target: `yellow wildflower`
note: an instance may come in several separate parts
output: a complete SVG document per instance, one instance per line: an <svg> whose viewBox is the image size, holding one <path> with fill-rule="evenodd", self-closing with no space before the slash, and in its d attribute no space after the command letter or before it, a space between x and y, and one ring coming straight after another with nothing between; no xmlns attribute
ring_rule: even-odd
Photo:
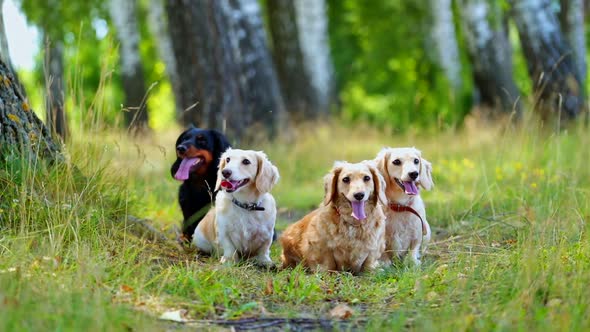
<svg viewBox="0 0 590 332"><path fill-rule="evenodd" d="M533 170L533 174L538 177L543 177L545 174L545 170L540 168L536 168Z"/></svg>
<svg viewBox="0 0 590 332"><path fill-rule="evenodd" d="M473 169L475 166L475 164L470 160L466 158L465 157L462 161L463 165L468 168L471 169Z"/></svg>
<svg viewBox="0 0 590 332"><path fill-rule="evenodd" d="M20 123L20 119L16 115L12 114L8 114L7 117L14 122L19 123Z"/></svg>

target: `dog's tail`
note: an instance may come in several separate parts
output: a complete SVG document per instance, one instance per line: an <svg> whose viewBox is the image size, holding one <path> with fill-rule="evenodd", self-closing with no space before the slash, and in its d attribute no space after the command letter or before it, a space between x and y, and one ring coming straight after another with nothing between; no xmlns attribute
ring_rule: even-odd
<svg viewBox="0 0 590 332"><path fill-rule="evenodd" d="M426 230L426 234L424 235L423 236L420 251L421 256L425 254L427 247L431 239L431 229L428 223L425 219L424 221Z"/></svg>

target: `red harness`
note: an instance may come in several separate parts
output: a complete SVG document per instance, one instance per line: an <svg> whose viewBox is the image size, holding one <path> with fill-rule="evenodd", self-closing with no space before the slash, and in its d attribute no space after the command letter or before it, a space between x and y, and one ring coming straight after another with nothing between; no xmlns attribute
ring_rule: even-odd
<svg viewBox="0 0 590 332"><path fill-rule="evenodd" d="M427 234L427 230L426 225L423 219L418 212L411 207L407 205L403 205L396 203L390 203L389 206L392 211L397 212L409 212L415 215L420 219L422 228L422 235L424 236Z"/></svg>

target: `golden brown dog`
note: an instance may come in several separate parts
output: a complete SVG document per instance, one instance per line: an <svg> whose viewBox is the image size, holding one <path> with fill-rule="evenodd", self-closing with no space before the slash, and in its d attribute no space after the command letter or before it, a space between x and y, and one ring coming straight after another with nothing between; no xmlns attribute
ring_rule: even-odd
<svg viewBox="0 0 590 332"><path fill-rule="evenodd" d="M284 267L293 267L300 262L308 268L329 271L348 271L355 274L375 268L384 251L385 245L384 233L385 229L385 218L382 205L387 203L384 194L384 180L376 168L366 163L353 164L344 162L337 162L329 174L325 176L325 197L322 205L286 229L280 239L283 249L281 257Z"/></svg>
<svg viewBox="0 0 590 332"><path fill-rule="evenodd" d="M241 258L253 258L258 265L271 266L270 251L273 235L276 216L276 208L275 201L269 190L279 181L279 170L269 161L264 153L259 151L233 149L229 148L221 157L216 186L216 190L220 190L216 199L214 213L210 211L199 224L194 233L193 242L200 251L206 253L222 252L221 263L228 261L234 262Z"/></svg>
<svg viewBox="0 0 590 332"><path fill-rule="evenodd" d="M408 253L412 264L421 265L420 257L431 237L430 227L426 219L425 206L423 201L419 194L419 186L427 190L431 190L434 185L431 174L432 170L431 163L421 157L421 152L414 148L384 148L374 161L386 182L386 195L389 203L385 214L387 218L386 235L386 252L382 259L385 263L390 262L392 258L403 260Z"/></svg>

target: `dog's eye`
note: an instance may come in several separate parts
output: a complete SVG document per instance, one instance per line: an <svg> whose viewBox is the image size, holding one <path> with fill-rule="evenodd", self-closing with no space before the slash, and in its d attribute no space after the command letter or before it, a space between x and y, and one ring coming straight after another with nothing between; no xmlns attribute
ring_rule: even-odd
<svg viewBox="0 0 590 332"><path fill-rule="evenodd" d="M397 166L401 165L401 161L399 159L395 159L393 162L393 164Z"/></svg>
<svg viewBox="0 0 590 332"><path fill-rule="evenodd" d="M247 165L251 164L250 160L246 159L245 158L242 162L242 164Z"/></svg>
<svg viewBox="0 0 590 332"><path fill-rule="evenodd" d="M370 177L366 175L366 177L365 175L363 179L365 183L366 182L367 182L371 180L371 178Z"/></svg>
<svg viewBox="0 0 590 332"><path fill-rule="evenodd" d="M227 157L226 159L226 163L229 163L230 161L230 157Z"/></svg>
<svg viewBox="0 0 590 332"><path fill-rule="evenodd" d="M414 164L418 165L419 163L419 159L414 159Z"/></svg>
<svg viewBox="0 0 590 332"><path fill-rule="evenodd" d="M349 183L350 182L350 178L347 176L348 177L345 177L341 180L345 183Z"/></svg>

